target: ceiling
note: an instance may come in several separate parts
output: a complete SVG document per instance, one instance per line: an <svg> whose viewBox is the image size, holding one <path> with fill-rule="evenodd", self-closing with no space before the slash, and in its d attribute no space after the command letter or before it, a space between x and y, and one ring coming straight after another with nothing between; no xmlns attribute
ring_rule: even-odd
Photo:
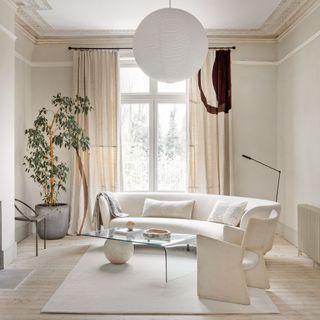
<svg viewBox="0 0 320 320"><path fill-rule="evenodd" d="M18 7L17 14L17 22L36 38L41 38L95 36L111 36L132 35L142 19L151 12L161 8L168 7L168 0L14 0ZM206 29L209 36L227 36L274 38L283 32L319 0L172 0L172 7L185 10L197 17Z"/></svg>
<svg viewBox="0 0 320 320"><path fill-rule="evenodd" d="M38 11L42 18L55 29L78 30L132 30L136 29L140 21L148 14L158 9L168 7L168 0L118 0L114 1L98 0L47 0L52 10L44 10ZM196 16L207 29L244 29L259 28L271 14L282 0L269 0L265 1L261 0L227 0L223 1L219 0L172 0L172 6L176 8L183 9Z"/></svg>

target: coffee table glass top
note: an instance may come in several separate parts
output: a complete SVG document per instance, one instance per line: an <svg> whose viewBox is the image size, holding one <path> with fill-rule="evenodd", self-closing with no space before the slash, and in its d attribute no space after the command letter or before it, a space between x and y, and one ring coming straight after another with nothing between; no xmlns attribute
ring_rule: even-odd
<svg viewBox="0 0 320 320"><path fill-rule="evenodd" d="M112 228L96 231L94 231L82 234L84 236L88 236L107 239L123 241L139 244L143 244L149 246L154 246L163 247L172 246L178 244L186 244L196 239L196 235L186 234L171 233L170 238L167 240L152 239L148 238L143 235L144 230L135 231L133 232L129 232L126 234L122 234L116 233L117 228Z"/></svg>

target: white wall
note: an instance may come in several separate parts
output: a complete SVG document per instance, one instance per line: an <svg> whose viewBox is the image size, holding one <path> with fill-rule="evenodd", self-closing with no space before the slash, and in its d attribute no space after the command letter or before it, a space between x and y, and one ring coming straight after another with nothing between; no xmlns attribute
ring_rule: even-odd
<svg viewBox="0 0 320 320"><path fill-rule="evenodd" d="M7 2L1 0L0 5L0 86L1 90L0 99L0 127L1 143L0 166L0 200L2 203L2 216L0 222L1 226L0 233L0 268L7 265L13 260L16 255L16 248L14 226L14 184L14 147L15 143L14 138L14 90L15 86L14 79L15 75L14 54L15 50L14 21L14 8L10 6Z"/></svg>
<svg viewBox="0 0 320 320"><path fill-rule="evenodd" d="M31 67L28 61L31 57L34 46L32 42L25 37L19 30L16 30L17 39L15 45L16 58L15 59L15 197L24 201L26 201L26 194L25 189L26 179L26 175L22 164L24 160L25 150L26 146L24 132L26 128L26 116L31 105L32 86L31 85ZM32 224L20 221L15 221L15 238L17 242L23 239L31 233L32 229ZM19 215L16 211L15 215Z"/></svg>
<svg viewBox="0 0 320 320"><path fill-rule="evenodd" d="M233 133L234 153L235 193L239 195L273 199L274 195L276 180L275 174L241 157L245 153L274 165L276 164L276 124L275 115L276 67L267 63L274 61L277 53L275 44L269 43L233 43L237 45L237 50L232 52L232 59L236 62L232 65L233 73L233 123L234 129ZM33 67L31 71L32 93L32 99L31 106L27 113L26 125L31 126L37 110L43 106L48 106L52 95L60 91L67 95L72 95L72 53L67 49L68 44L44 44L35 46L31 59ZM39 189L31 180L26 179L27 193L26 197L31 204L35 204L41 200L39 196ZM68 192L61 197L62 201L69 202L69 193L70 189L68 184ZM71 152L61 152L65 160L70 161Z"/></svg>
<svg viewBox="0 0 320 320"><path fill-rule="evenodd" d="M15 163L16 167L16 196L25 201L32 206L42 201L40 194L40 187L25 173L22 164L26 143L24 134L24 130L31 127L38 112L42 107L51 107L51 103L52 96L60 92L64 95L72 96L72 66L71 53L67 50L67 46L62 47L58 45L50 46L36 46L17 28L16 57L16 119L17 123L16 130L16 159ZM30 231L30 227L26 228L25 224L17 222L16 225L16 237L18 241L27 236ZM71 152L57 149L57 154L61 160L70 164L71 160ZM67 183L67 193L62 192L59 201L69 203L70 195L70 174ZM65 59L69 60L66 67Z"/></svg>
<svg viewBox="0 0 320 320"><path fill-rule="evenodd" d="M296 234L296 203L304 202L319 205L318 195L320 176L318 163L320 152L313 142L320 133L320 122L319 91L314 86L319 82L320 40L316 36L320 29L320 10L318 9L278 43L231 43L237 45L237 50L232 52L233 102L233 146L234 152L235 194L270 199L274 199L277 179L277 174L255 163L242 158L241 154L247 154L282 170L282 179L280 187L280 201L283 206L280 231L290 241L295 242ZM32 91L31 101L26 113L26 125L30 126L38 109L49 104L52 95L58 92L72 96L72 53L67 50L68 44L56 44L54 45L36 45L31 57L32 67L30 71ZM26 198L32 205L40 201L39 189L31 180L26 179ZM62 152L63 158L70 162L70 153ZM62 201L69 202L69 192L62 196Z"/></svg>
<svg viewBox="0 0 320 320"><path fill-rule="evenodd" d="M317 144L317 139L320 134L320 92L318 88L320 73L320 9L318 8L277 43L258 43L232 42L238 49L232 52L233 102L233 137L235 184L235 194L270 199L274 199L277 175L273 172L241 157L242 154L247 154L282 170L282 179L280 187L280 201L282 205L281 224L280 232L288 239L295 243L296 239L296 204L304 202L320 206L319 192L320 188L320 149ZM48 106L52 95L58 92L72 96L72 53L67 50L68 45L77 45L77 43L63 44L42 44L31 48L25 39L17 43L16 49L30 60L32 67L16 62L16 74L20 75L16 83L18 89L31 87L32 96L16 92L17 112L22 112L25 107L25 126L31 126L37 110L43 106ZM41 200L38 187L28 178L24 189L16 177L16 193L25 195L26 200L33 205ZM8 71L12 76L12 40L0 31L0 43L8 43L5 51L1 51L0 55L10 62ZM19 165L22 154L21 149L24 144L24 138L21 134L21 129L17 128L15 133L20 136L16 139L16 171L22 178L22 171ZM1 97L1 108L12 104L9 85L8 97ZM70 152L61 152L65 161L70 161ZM1 10L0 18L7 23L9 15L1 14L5 11ZM23 126L23 119L18 114L15 121ZM62 196L62 201L69 202L69 192ZM8 86L6 79L4 86ZM11 152L10 145L7 149Z"/></svg>
<svg viewBox="0 0 320 320"><path fill-rule="evenodd" d="M236 45L237 49L232 52L232 122L233 132L232 136L233 150L234 186L234 195L253 197L274 200L277 180L277 174L269 169L257 164L242 157L242 154L246 154L261 161L265 162L272 166L276 166L276 90L277 68L274 62L277 57L277 47L276 43L240 43L232 42L227 45Z"/></svg>
<svg viewBox="0 0 320 320"><path fill-rule="evenodd" d="M278 128L278 164L283 170L283 178L281 186L281 202L283 208L281 218L281 232L290 242L297 243L297 204L304 203L320 206L320 148L318 140L320 136L320 8L279 43L279 60L285 58L278 67L278 102L277 106Z"/></svg>
<svg viewBox="0 0 320 320"><path fill-rule="evenodd" d="M277 173L252 161L243 158L242 154L248 155L272 166L276 166L276 122L276 83L277 71L276 66L264 65L248 65L234 64L232 67L233 72L232 77L233 85L232 89L233 97L233 108L232 112L233 122L233 153L235 186L234 187L236 195L245 196L275 200L277 181Z"/></svg>
<svg viewBox="0 0 320 320"><path fill-rule="evenodd" d="M32 95L30 108L28 110L26 118L26 124L27 128L32 127L35 118L39 110L43 107L51 108L51 102L52 96L60 92L64 95L72 96L72 68L68 67L33 67L31 71ZM26 178L26 198L31 205L33 206L38 203L42 202L39 186L28 177ZM71 151L56 149L57 153L61 160L70 164L71 160ZM58 202L64 202L69 203L70 195L70 174L66 185L67 189L66 193L62 192Z"/></svg>

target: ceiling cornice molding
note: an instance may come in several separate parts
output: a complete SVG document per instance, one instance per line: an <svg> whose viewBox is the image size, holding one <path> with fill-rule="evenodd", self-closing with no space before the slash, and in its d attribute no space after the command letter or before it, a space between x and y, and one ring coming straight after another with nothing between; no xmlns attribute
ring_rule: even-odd
<svg viewBox="0 0 320 320"><path fill-rule="evenodd" d="M291 23L283 32L278 35L277 40L279 42L286 38L292 31L296 28L309 16L318 8L320 7L320 1L318 0L311 0L313 1L312 5L310 5L305 9L303 13L302 13L293 21Z"/></svg>
<svg viewBox="0 0 320 320"><path fill-rule="evenodd" d="M4 0L4 2L6 2L9 7L13 10L16 11L18 7L14 1L15 0Z"/></svg>
<svg viewBox="0 0 320 320"><path fill-rule="evenodd" d="M266 33L272 34L276 36L281 33L281 29L285 28L285 26L290 19L298 12L300 8L308 2L312 2L314 0L283 0L269 17L262 26L260 29Z"/></svg>
<svg viewBox="0 0 320 320"><path fill-rule="evenodd" d="M16 24L23 30L25 34L29 34L29 38L37 44L58 43L86 43L90 44L97 43L115 43L116 39L121 38L132 38L134 34L134 30L54 30L40 15L37 10L52 10L47 0L5 0L8 1L14 1L18 7L17 12ZM259 29L208 29L207 34L209 39L220 40L224 42L230 41L253 42L273 42L279 40L283 34L290 32L292 25L296 25L302 21L306 14L315 9L315 4L319 4L319 0L283 0L277 8Z"/></svg>
<svg viewBox="0 0 320 320"><path fill-rule="evenodd" d="M274 17L274 30L270 31L278 38L289 31L292 26L300 23L309 13L314 11L319 5L319 0L285 0L286 1L291 1L291 5L275 11L275 13L278 13L278 16ZM269 21L269 28L272 28L272 21ZM268 18L265 25L265 28L268 28Z"/></svg>
<svg viewBox="0 0 320 320"><path fill-rule="evenodd" d="M38 43L37 42L37 39L30 31L25 29L25 27L21 25L21 24L17 22L17 20L16 19L15 28L15 29L19 31L21 33L34 44Z"/></svg>
<svg viewBox="0 0 320 320"><path fill-rule="evenodd" d="M209 42L209 46L213 46L217 44L220 45L220 44L229 45L235 45L238 43L276 43L276 39L275 38L266 36L267 37L257 36L209 36L208 38Z"/></svg>
<svg viewBox="0 0 320 320"><path fill-rule="evenodd" d="M101 47L99 46L112 47L120 47L118 48L132 46L133 41L133 37L119 36L114 37L67 37L37 38L36 44L40 45L47 44L66 44L71 46L75 45L80 46Z"/></svg>
<svg viewBox="0 0 320 320"><path fill-rule="evenodd" d="M36 45L53 44L64 44L72 46L74 45L81 46L94 46L99 47L103 46L108 47L117 47L122 48L131 47L133 44L133 36L116 36L112 37L108 36L102 37L48 37L40 38L36 39ZM228 36L208 36L209 45L224 44L251 43L276 43L276 39L267 37L250 37L246 36L242 37Z"/></svg>
<svg viewBox="0 0 320 320"><path fill-rule="evenodd" d="M97 46L101 45L112 46L117 45L125 47L132 45L134 32L132 31L119 30L122 32L102 32L100 36L95 33L91 32L84 34L79 30L76 35L74 33L68 34L60 32L58 36L36 36L17 16L16 21L16 28L35 44L67 44L86 45L91 46L96 44ZM259 35L255 32L251 32L250 37L247 32L239 32L239 30L208 30L207 34L209 43L211 45L218 43L269 43L276 42L275 38L271 36L261 34Z"/></svg>
<svg viewBox="0 0 320 320"><path fill-rule="evenodd" d="M311 43L320 36L320 31L318 31L298 46L288 53L283 57L279 60L274 61L254 60L232 60L232 64L244 65L267 66L278 66L285 62L301 50ZM20 54L16 52L16 57L27 64L32 67L72 67L72 61L51 61L53 62L48 61L44 62L45 61L37 61L39 62L29 60ZM133 57L131 50L124 50L121 52L121 56L129 58Z"/></svg>
<svg viewBox="0 0 320 320"><path fill-rule="evenodd" d="M50 33L55 31L41 16L38 12L38 10L50 10L52 9L47 0L14 0L18 8L17 11L17 17L23 27L30 30L30 33L37 37L43 34Z"/></svg>
<svg viewBox="0 0 320 320"><path fill-rule="evenodd" d="M24 22L19 16L16 20L18 24L38 39L63 38L74 38L81 37L85 38L90 37L131 37L135 34L135 30L116 29L110 30L51 30L43 31L40 35L36 33L27 25ZM270 35L259 29L207 29L206 32L208 37L252 37L264 39L265 38L275 38L271 35Z"/></svg>

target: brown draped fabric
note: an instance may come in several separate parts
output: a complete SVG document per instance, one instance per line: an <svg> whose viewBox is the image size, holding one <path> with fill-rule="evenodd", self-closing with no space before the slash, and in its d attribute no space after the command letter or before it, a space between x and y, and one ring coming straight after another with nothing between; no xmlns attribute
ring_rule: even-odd
<svg viewBox="0 0 320 320"><path fill-rule="evenodd" d="M205 63L197 75L191 78L189 92L189 178L188 180L190 192L195 192L232 195L233 183L231 147L231 73L230 50L209 50Z"/></svg>
<svg viewBox="0 0 320 320"><path fill-rule="evenodd" d="M231 67L230 50L218 50L216 53L216 57L212 72L212 80L213 84L216 94L218 106L217 106L219 111L222 110L227 114L231 108L232 101L231 100Z"/></svg>
<svg viewBox="0 0 320 320"><path fill-rule="evenodd" d="M209 113L216 114L219 112L223 112L228 113L231 108L231 67L230 50L217 50L214 63L212 70L212 83L216 94L217 106L213 106L207 103L207 99L204 93L202 88L201 77L201 70L199 70L198 75L198 84L200 92L201 100Z"/></svg>

